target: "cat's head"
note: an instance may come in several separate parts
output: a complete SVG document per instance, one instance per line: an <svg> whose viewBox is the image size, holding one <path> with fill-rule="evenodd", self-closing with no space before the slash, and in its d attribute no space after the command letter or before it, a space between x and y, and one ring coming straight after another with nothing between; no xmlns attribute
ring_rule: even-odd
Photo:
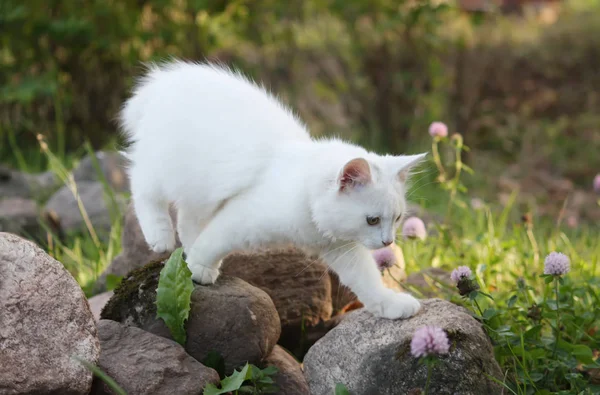
<svg viewBox="0 0 600 395"><path fill-rule="evenodd" d="M372 250L381 248L394 242L396 237L396 233L407 208L405 196L407 179L412 168L424 158L426 154L405 156L386 156L368 155L350 160L339 170L335 184L331 190L324 192L313 212L313 217L319 228L325 235L342 241L357 242Z"/></svg>

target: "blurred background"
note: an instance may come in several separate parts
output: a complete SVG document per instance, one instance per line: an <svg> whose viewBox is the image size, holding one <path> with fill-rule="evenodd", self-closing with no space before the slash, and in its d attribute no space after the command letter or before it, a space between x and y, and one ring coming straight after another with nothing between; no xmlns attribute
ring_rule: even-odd
<svg viewBox="0 0 600 395"><path fill-rule="evenodd" d="M476 173L465 181L472 195L482 200L506 202L516 189L521 207L538 215L560 216L574 227L582 221L598 222L600 211L593 190L593 178L600 170L600 1L596 0L461 0L457 2L433 1L355 0L254 1L244 0L92 0L84 2L71 0L1 0L0 5L0 165L29 172L45 171L50 159L40 151L40 140L67 169L86 153L84 148L113 149L120 144L115 118L134 81L143 71L143 62L164 60L171 56L192 60L217 60L235 67L263 82L301 115L315 135L340 135L380 152L400 153L431 150L427 126L434 121L446 122L451 133L460 133L470 150L463 159ZM436 196L428 196L428 186L435 177L433 170L420 177L421 192L414 195L425 205L436 206Z"/></svg>
<svg viewBox="0 0 600 395"><path fill-rule="evenodd" d="M261 82L297 112L315 136L340 136L383 154L430 152L429 161L413 178L409 193L411 215L398 236L394 272L388 269L386 285L407 290L419 297L437 297L470 307L485 325L510 394L600 394L600 242L600 0L81 0L0 0L0 232L12 232L34 240L74 276L98 313L118 283L134 269L167 257L150 252L129 201L129 190L116 118L136 79L144 73L144 63L178 58L192 61L215 60L235 68ZM295 266L279 265L279 258L259 258L269 265L240 265L239 277L270 278L291 313L280 313L282 325L303 311L306 297L317 311L329 311L311 322L303 315L288 333L298 358L332 326L318 326L349 307L336 277L323 281L327 268L299 258ZM545 255L558 251L569 255L572 269L568 276L541 277L547 271ZM458 294L450 273L460 266L472 272L481 293ZM277 281L294 271L305 280ZM449 136L432 136L431 123L444 132ZM289 284L300 284L301 292L290 292Z"/></svg>

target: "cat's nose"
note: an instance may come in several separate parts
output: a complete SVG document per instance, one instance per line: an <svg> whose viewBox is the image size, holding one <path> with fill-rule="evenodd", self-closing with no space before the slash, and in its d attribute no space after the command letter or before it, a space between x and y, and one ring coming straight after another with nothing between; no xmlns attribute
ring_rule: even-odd
<svg viewBox="0 0 600 395"><path fill-rule="evenodd" d="M382 241L382 244L387 247L387 246L391 245L393 241L391 240L389 241Z"/></svg>

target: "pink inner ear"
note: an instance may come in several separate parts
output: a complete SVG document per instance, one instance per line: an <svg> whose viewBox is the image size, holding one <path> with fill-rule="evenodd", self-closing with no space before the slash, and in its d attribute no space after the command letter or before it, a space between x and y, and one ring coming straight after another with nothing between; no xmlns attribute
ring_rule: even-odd
<svg viewBox="0 0 600 395"><path fill-rule="evenodd" d="M340 183L340 190L357 185L363 185L367 183L371 180L371 175L370 168L368 162L364 159L360 158L356 158L347 163L344 167L339 181Z"/></svg>

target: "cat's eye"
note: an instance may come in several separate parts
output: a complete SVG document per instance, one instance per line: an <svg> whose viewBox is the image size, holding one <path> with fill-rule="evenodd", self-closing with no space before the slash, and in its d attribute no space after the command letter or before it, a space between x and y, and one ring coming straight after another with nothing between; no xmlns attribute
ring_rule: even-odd
<svg viewBox="0 0 600 395"><path fill-rule="evenodd" d="M398 216L395 221L397 222L401 220L402 216L402 214L398 215Z"/></svg>
<svg viewBox="0 0 600 395"><path fill-rule="evenodd" d="M372 226L376 225L380 223L380 217L367 216L366 220L368 224L368 225Z"/></svg>

